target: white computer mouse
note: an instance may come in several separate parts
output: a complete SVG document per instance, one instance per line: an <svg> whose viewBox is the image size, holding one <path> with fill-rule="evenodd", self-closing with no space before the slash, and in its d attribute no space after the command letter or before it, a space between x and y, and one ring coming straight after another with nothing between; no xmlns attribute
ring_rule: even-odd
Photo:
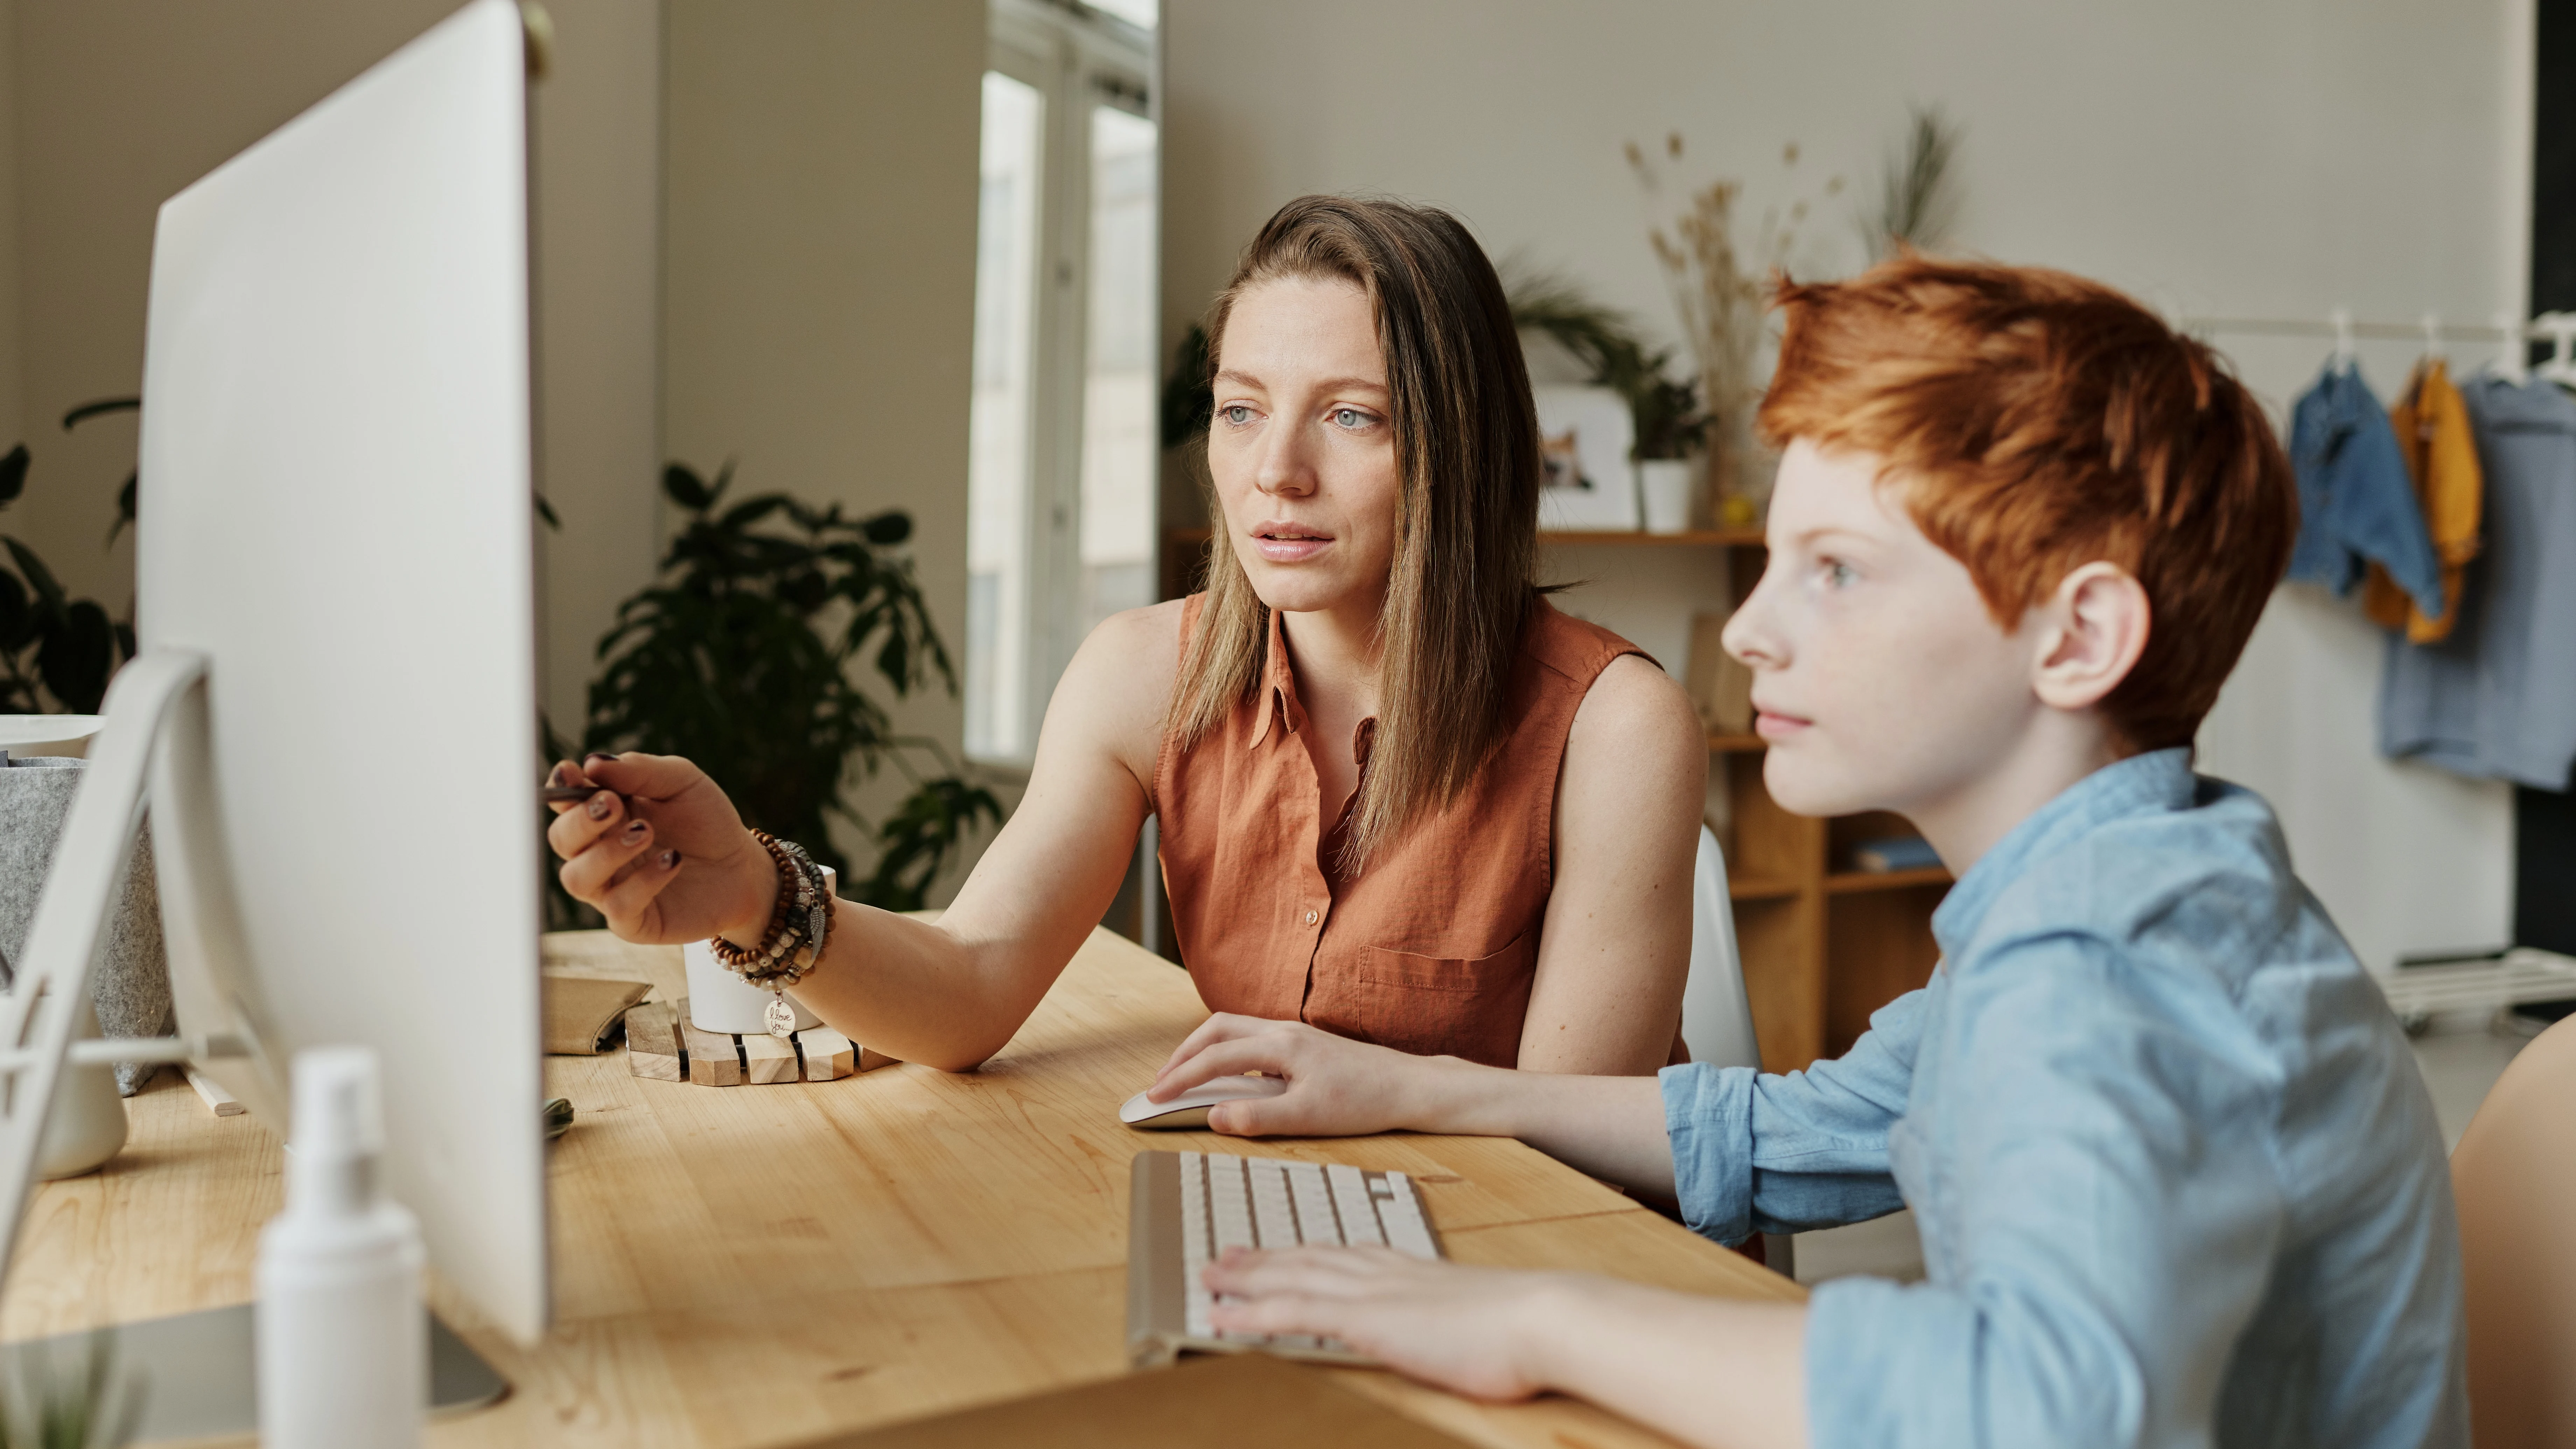
<svg viewBox="0 0 2576 1449"><path fill-rule="evenodd" d="M1153 1102L1142 1091L1124 1102L1118 1114L1123 1124L1142 1130L1205 1129L1210 1106L1223 1101L1276 1096L1286 1091L1289 1083L1280 1078L1245 1076L1219 1077L1182 1093L1167 1102Z"/></svg>

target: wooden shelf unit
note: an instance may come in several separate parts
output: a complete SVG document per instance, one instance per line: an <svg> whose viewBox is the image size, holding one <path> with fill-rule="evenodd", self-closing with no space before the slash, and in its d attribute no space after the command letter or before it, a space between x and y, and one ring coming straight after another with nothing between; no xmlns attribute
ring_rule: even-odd
<svg viewBox="0 0 2576 1449"><path fill-rule="evenodd" d="M1730 817L1725 846L1740 951L1764 1066L1775 1073L1795 1070L1849 1049L1878 1008L1926 982L1939 954L1930 932L1930 917L1952 881L1947 871L1937 868L1876 873L1850 869L1851 850L1862 840L1915 833L1902 818L1880 812L1827 820L1792 815L1772 801L1762 781L1766 743L1756 734L1711 734L1711 775L1724 788ZM1732 600L1739 605L1761 573L1764 550L1757 530L1741 530L1750 536L1728 540Z"/></svg>

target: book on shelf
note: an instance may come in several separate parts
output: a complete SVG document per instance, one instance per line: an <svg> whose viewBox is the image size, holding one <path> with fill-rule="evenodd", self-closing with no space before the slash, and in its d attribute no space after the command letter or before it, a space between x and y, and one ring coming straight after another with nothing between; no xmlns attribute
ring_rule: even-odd
<svg viewBox="0 0 2576 1449"><path fill-rule="evenodd" d="M1862 841L1853 846L1852 859L1855 870L1873 874L1885 874L1939 867L1943 863L1929 842L1919 836L1895 836Z"/></svg>

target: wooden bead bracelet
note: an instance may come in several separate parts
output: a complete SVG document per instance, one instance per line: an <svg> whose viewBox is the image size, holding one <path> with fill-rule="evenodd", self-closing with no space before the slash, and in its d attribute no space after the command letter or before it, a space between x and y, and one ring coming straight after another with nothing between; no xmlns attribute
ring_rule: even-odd
<svg viewBox="0 0 2576 1449"><path fill-rule="evenodd" d="M831 898L821 869L801 847L756 829L750 833L770 856L778 873L778 890L770 920L758 944L743 948L719 936L708 943L715 959L751 984L774 991L798 983L819 960L832 926Z"/></svg>

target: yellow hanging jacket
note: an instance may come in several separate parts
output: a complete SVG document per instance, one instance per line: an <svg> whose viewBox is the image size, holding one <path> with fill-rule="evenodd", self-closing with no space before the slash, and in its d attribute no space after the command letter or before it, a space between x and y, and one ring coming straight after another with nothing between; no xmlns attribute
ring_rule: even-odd
<svg viewBox="0 0 2576 1449"><path fill-rule="evenodd" d="M2446 639L2458 617L2465 565L2480 551L2483 483L2468 412L2440 357L2428 357L2416 370L2388 416L2411 477L2439 567L2444 610L2439 618L2427 618L2376 562L2369 566L2364 602L2365 615L2387 629L2404 629L2409 642L2425 645Z"/></svg>

